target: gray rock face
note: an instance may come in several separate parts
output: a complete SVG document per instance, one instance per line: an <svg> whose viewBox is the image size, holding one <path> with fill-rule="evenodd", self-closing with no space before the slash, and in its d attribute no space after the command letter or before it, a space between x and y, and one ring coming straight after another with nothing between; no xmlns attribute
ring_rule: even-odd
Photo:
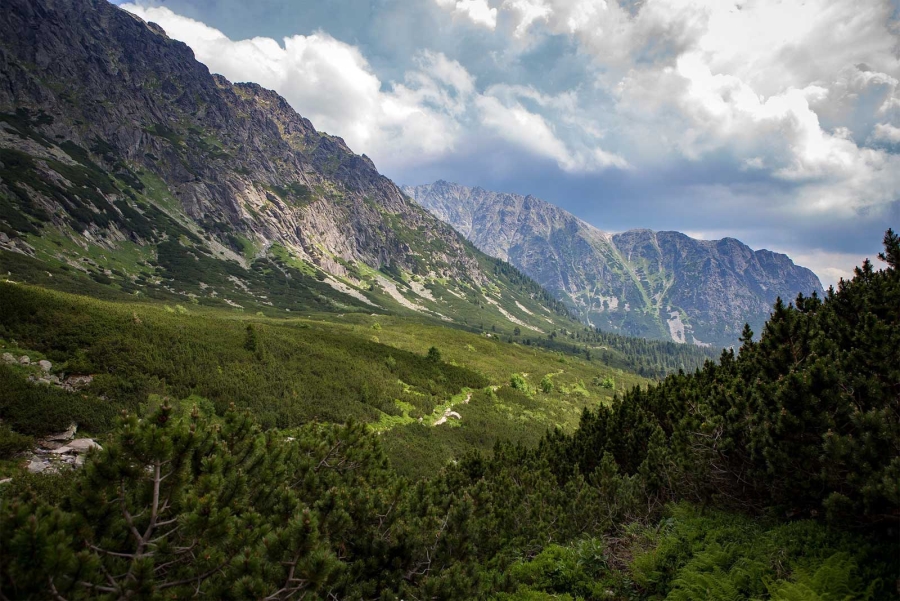
<svg viewBox="0 0 900 601"><path fill-rule="evenodd" d="M38 442L37 446L33 450L27 469L32 473L54 473L83 466L87 453L92 449L102 450L102 446L91 438L73 439L77 428L75 423L65 431L48 436Z"/></svg>
<svg viewBox="0 0 900 601"><path fill-rule="evenodd" d="M28 465L27 468L30 473L41 473L45 471L52 466L51 465L50 461L37 456L33 456Z"/></svg>
<svg viewBox="0 0 900 601"><path fill-rule="evenodd" d="M497 193L440 181L430 185L403 188L405 192L433 214L453 226L486 253L508 260L555 294L595 326L620 333L704 345L730 346L736 342L746 322L758 333L777 297L790 301L798 294L824 293L820 281L810 270L795 265L787 256L765 250L755 251L731 237L716 241L695 240L681 233L634 230L614 235L599 230L567 212L534 197Z"/></svg>
<svg viewBox="0 0 900 601"><path fill-rule="evenodd" d="M19 172L20 181L0 181L0 196L12 199L23 218L3 229L32 228L34 215L64 232L71 232L77 244L93 243L114 250L123 240L146 246L168 245L170 272L198 258L230 259L244 267L273 249L285 249L291 257L334 275L353 277L350 266L382 267L483 285L491 279L464 238L406 197L393 182L379 174L369 157L354 154L340 138L319 132L280 96L255 84L231 83L196 61L190 48L104 0L4 0L0 28L0 152L28 168ZM13 236L2 247L34 255L26 242ZM203 272L181 279L196 285ZM91 271L102 279L113 274L98 268ZM111 182L96 175L98 170L115 178ZM62 194L47 188L61 185Z"/></svg>

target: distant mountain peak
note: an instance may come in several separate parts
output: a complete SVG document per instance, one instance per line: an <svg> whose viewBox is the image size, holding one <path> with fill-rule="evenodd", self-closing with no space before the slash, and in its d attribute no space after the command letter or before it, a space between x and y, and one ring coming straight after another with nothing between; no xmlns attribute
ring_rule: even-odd
<svg viewBox="0 0 900 601"><path fill-rule="evenodd" d="M507 260L546 287L591 325L619 333L703 345L729 346L736 343L745 322L758 332L777 296L790 300L798 294L823 293L822 286L813 272L792 262L788 256L766 250L755 251L732 236L716 240L696 240L680 232L636 229L614 234L600 230L560 208L534 197L481 190L441 181L429 186L403 187L403 191L435 215L456 228L485 253Z"/></svg>

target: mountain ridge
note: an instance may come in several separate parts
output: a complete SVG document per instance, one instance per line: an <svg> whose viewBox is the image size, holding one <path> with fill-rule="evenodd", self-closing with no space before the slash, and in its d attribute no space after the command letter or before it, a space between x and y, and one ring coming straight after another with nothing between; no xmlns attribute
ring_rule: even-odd
<svg viewBox="0 0 900 601"><path fill-rule="evenodd" d="M590 325L621 333L705 345L730 346L736 342L746 321L758 331L776 297L792 299L798 292L823 294L819 279L808 269L794 265L787 255L765 250L754 250L733 237L712 241L694 239L679 232L638 229L617 233L605 232L560 208L535 197L493 192L477 187L467 187L441 180L426 186L403 186L403 191L442 220L455 227L484 252L511 262L554 293Z"/></svg>
<svg viewBox="0 0 900 601"><path fill-rule="evenodd" d="M364 155L355 155L341 138L320 132L277 94L254 83L233 83L198 63L187 44L168 38L162 29L101 0L7 0L0 24L0 248L134 294L261 310L379 311L414 314L470 327L481 324L508 332L521 323L538 332L558 318L561 328L574 325L560 304L522 274L503 268L407 197ZM23 261L7 255L0 266L12 274Z"/></svg>

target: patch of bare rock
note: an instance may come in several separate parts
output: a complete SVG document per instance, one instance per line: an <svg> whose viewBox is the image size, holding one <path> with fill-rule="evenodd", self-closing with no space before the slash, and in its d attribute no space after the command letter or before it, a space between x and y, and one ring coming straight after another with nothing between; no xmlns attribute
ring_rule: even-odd
<svg viewBox="0 0 900 601"><path fill-rule="evenodd" d="M74 439L78 427L73 423L67 430L50 435L38 441L36 448L34 449L27 468L32 473L58 473L63 470L81 467L84 463L86 454L93 448L102 449L101 445L94 440L89 438Z"/></svg>

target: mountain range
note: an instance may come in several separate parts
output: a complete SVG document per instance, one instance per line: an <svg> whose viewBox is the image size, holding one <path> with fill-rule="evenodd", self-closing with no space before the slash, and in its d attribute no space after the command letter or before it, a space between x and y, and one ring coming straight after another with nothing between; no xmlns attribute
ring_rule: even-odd
<svg viewBox="0 0 900 601"><path fill-rule="evenodd" d="M678 233L637 230L612 236L541 200L442 183L401 190L364 155L354 154L341 138L318 131L280 96L255 84L229 82L197 61L189 47L168 37L162 29L101 0L6 0L0 27L0 267L10 278L82 291L87 284L128 295L264 312L396 313L512 335L515 331L538 337L590 325L614 333L715 346L733 344L745 321L760 326L775 298L822 290L816 277L781 254L751 250L736 240L698 241Z"/></svg>
<svg viewBox="0 0 900 601"><path fill-rule="evenodd" d="M536 197L494 192L438 180L435 184L403 187L403 191L436 216L452 226L486 253L512 263L565 302L570 309L595 327L627 335L663 339L703 346L729 346L736 343L746 322L758 333L777 297L791 301L799 294L823 293L821 283L811 270L795 265L786 255L764 250L755 251L734 238L710 241L693 239L679 232L638 229L615 234L604 232L569 213Z"/></svg>
<svg viewBox="0 0 900 601"><path fill-rule="evenodd" d="M520 327L532 332L581 327L551 295L515 269L483 254L452 229L409 199L364 156L354 154L340 138L318 131L280 96L255 84L233 83L208 71L185 44L169 38L159 26L144 21L103 0L4 0L0 31L0 267L10 278L83 290L86 281L126 294L254 311L388 312L507 332Z"/></svg>

